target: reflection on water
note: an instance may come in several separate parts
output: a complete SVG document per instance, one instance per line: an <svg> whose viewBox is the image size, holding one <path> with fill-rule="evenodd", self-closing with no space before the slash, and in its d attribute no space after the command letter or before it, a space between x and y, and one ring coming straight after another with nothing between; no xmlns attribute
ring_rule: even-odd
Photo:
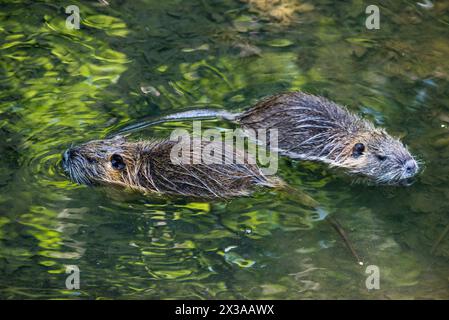
<svg viewBox="0 0 449 320"><path fill-rule="evenodd" d="M357 1L346 3L283 1L270 8L270 1L183 1L138 1L115 1L109 6L99 6L95 1L73 1L81 9L82 29L66 30L64 8L46 0L24 5L19 1L1 1L0 24L0 212L0 298L281 298L449 298L448 174L449 144L449 43L449 4L438 2L430 10L403 0L381 7L381 30L369 31L364 28L365 6ZM194 106L210 106L239 110L263 96L284 90L298 89L327 96L387 128L393 134L401 137L427 165L417 182L409 188L371 187L352 184L350 179L321 165L281 159L280 176L310 195L324 208L320 215L273 191L226 202L191 202L183 199L169 200L147 198L141 195L73 185L64 176L60 167L61 154L70 144L103 137L129 122ZM323 217L329 213L343 225L365 265L379 265L381 290L367 291L365 268L358 266L340 238ZM78 265L81 271L81 290L65 290L65 265ZM188 123L171 123L146 130L135 137L166 136L174 127L189 127ZM209 127L231 127L225 122L207 121Z"/></svg>

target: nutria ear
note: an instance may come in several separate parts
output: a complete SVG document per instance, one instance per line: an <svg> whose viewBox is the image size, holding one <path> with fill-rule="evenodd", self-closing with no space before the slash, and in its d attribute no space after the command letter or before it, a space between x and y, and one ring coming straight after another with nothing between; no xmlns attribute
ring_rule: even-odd
<svg viewBox="0 0 449 320"><path fill-rule="evenodd" d="M120 135L117 135L113 137L112 136L111 140L115 140L114 141L123 143L127 141L126 140L124 136Z"/></svg>

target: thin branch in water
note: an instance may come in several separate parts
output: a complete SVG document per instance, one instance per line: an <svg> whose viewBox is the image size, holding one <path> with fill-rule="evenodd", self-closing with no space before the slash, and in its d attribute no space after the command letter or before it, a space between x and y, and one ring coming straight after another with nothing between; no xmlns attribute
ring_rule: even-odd
<svg viewBox="0 0 449 320"><path fill-rule="evenodd" d="M437 239L432 247L431 252L431 254L434 254L437 248L446 235L449 233L449 225L447 225L440 236Z"/></svg>
<svg viewBox="0 0 449 320"><path fill-rule="evenodd" d="M329 216L326 219L332 226L337 232L343 240L350 251L356 260L358 264L362 266L364 264L361 260L355 249L349 239L346 233L342 227L337 220Z"/></svg>

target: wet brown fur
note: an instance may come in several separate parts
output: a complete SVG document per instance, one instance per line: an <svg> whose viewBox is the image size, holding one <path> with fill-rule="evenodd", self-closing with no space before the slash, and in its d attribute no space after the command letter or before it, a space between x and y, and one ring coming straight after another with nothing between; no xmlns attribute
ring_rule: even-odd
<svg viewBox="0 0 449 320"><path fill-rule="evenodd" d="M176 142L167 140L130 142L121 137L113 139L92 141L71 149L72 157L63 165L73 181L84 184L105 185L114 185L144 192L191 197L212 198L227 198L248 195L258 187L280 187L284 183L278 178L265 176L257 165L249 164L236 164L231 161L227 165L226 160L235 156L238 151L231 153L224 152L221 159L215 157L213 164L197 163L177 164L172 161L169 154ZM114 169L111 164L111 158L114 154L122 157L126 166L121 170ZM200 159L202 150L209 142L202 142L200 151L192 147L191 158Z"/></svg>
<svg viewBox="0 0 449 320"><path fill-rule="evenodd" d="M277 129L279 138L278 145L278 150L280 154L296 159L325 162L331 166L345 169L348 173L367 178L377 183L395 184L414 175L418 170L418 165L408 150L399 140L392 137L383 129L377 128L371 123L350 112L346 108L324 98L300 92L291 92L271 96L259 102L254 106L233 119L244 128L251 129ZM363 143L366 149L360 157L353 157L353 148L356 143ZM404 167L408 160L416 165L416 171L412 174L405 174ZM378 160L385 157L385 160Z"/></svg>
<svg viewBox="0 0 449 320"><path fill-rule="evenodd" d="M392 137L384 130L350 112L345 108L324 98L300 92L291 92L268 97L243 113L235 115L222 112L223 117L236 122L246 129L277 129L279 134L278 152L291 158L324 162L333 167L340 167L350 174L381 184L402 184L418 172L418 164L408 150L399 140ZM257 165L249 164L235 164L233 160L237 151L231 154L224 153L229 161L211 164L176 164L171 161L170 153L175 141L150 141L130 142L121 137L110 139L92 141L71 149L74 155L63 165L73 181L86 184L116 185L145 192L207 198L227 198L249 194L258 186L279 188L286 186L279 178L265 176ZM122 170L117 170L111 167L111 157L115 153L123 158L126 167ZM354 145L362 143L365 148L364 153L354 156ZM212 142L202 142L200 150L193 149L192 156L198 158L206 145ZM406 168L409 163L414 165L412 172L407 172Z"/></svg>

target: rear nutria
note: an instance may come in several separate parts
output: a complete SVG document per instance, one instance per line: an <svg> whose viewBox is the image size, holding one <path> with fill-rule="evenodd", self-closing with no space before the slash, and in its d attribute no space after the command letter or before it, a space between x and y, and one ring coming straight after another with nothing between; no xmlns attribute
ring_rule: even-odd
<svg viewBox="0 0 449 320"><path fill-rule="evenodd" d="M221 155L216 155L209 164L202 163L177 163L172 160L171 155L173 148L177 142L168 140L130 142L119 136L112 139L91 141L69 149L63 155L63 168L73 181L80 184L119 186L148 193L205 198L227 198L247 195L257 187L280 187L285 184L277 177L269 177L263 174L257 165L248 163L238 164L230 160L234 159L238 150L232 149L232 152L225 152ZM190 153L191 159L201 157L204 147L212 142L199 142L200 148L192 148Z"/></svg>
<svg viewBox="0 0 449 320"><path fill-rule="evenodd" d="M154 121L126 127L122 132L134 130L157 123L190 119L221 118L232 121L247 129L277 129L279 137L278 148L279 153L294 159L317 161L326 163L333 167L341 168L351 175L364 178L369 181L380 184L399 185L407 185L419 170L418 163L403 144L397 139L392 137L383 129L377 128L371 123L350 112L344 107L338 105L324 98L300 92L291 92L271 96L264 99L243 113L235 114L219 110L193 110L166 116Z"/></svg>

